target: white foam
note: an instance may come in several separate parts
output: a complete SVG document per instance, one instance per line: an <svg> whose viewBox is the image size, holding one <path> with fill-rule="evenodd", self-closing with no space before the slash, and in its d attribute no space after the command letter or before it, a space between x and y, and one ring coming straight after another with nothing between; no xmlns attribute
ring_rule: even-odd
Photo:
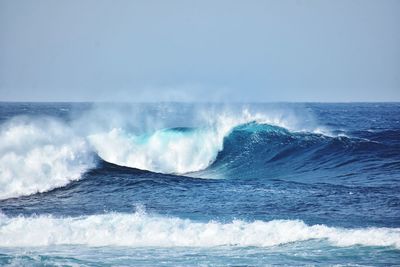
<svg viewBox="0 0 400 267"><path fill-rule="evenodd" d="M134 214L112 213L78 217L57 218L50 216L20 217L9 217L0 214L0 247L7 247L65 245L110 246L122 246L143 247L150 246L173 247L179 246L200 247L227 246L250 246L265 247L314 239L325 240L336 246L351 246L355 245L374 246L393 246L400 250L400 228L371 228L349 229L330 227L323 225L316 225L310 226L299 220L282 220L246 222L238 220L228 223L223 223L214 221L204 222L197 222L186 219L152 216L139 212Z"/></svg>
<svg viewBox="0 0 400 267"><path fill-rule="evenodd" d="M158 130L149 135L137 135L127 132L123 129L119 128L114 128L109 131L91 134L88 138L100 157L107 161L118 165L164 173L172 173L181 174L203 170L213 163L217 156L218 152L222 150L224 137L228 135L234 127L246 123L255 121L261 123L266 123L291 129L289 121L278 116L269 116L259 113L252 114L245 109L238 115L228 113L212 114L203 114L203 127L197 129L189 132L181 132L166 130Z"/></svg>
<svg viewBox="0 0 400 267"><path fill-rule="evenodd" d="M27 118L16 118L0 126L0 199L3 199L47 191L54 188L64 186L72 180L80 179L82 173L94 166L94 162L85 139L78 137L73 134L72 130L62 123L48 118L37 119Z"/></svg>

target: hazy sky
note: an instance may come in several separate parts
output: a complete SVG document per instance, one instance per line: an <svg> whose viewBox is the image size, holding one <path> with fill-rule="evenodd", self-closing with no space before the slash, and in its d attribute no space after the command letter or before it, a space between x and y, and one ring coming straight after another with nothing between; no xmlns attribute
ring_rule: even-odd
<svg viewBox="0 0 400 267"><path fill-rule="evenodd" d="M0 100L41 101L236 101L400 101L400 0L275 0L246 1L222 0L181 1L85 0L0 0Z"/></svg>

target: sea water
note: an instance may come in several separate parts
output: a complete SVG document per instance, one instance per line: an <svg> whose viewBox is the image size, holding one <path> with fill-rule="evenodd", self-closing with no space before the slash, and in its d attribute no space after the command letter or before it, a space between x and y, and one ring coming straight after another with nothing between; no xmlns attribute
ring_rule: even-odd
<svg viewBox="0 0 400 267"><path fill-rule="evenodd" d="M205 104L163 103L132 104L92 103L4 103L0 104L0 265L13 266L236 266L294 265L383 266L400 265L400 103L363 103L331 104L304 103L246 104Z"/></svg>

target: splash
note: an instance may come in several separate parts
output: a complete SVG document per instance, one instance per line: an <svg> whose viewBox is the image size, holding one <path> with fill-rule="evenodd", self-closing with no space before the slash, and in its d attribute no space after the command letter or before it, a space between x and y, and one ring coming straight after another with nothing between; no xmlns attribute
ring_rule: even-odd
<svg viewBox="0 0 400 267"><path fill-rule="evenodd" d="M75 136L71 129L62 123L53 119L45 118L40 119L24 118L16 118L2 125L0 129L0 199L3 199L42 192L55 188L64 186L73 180L79 179L83 173L90 168L94 167L94 161L92 155L85 139Z"/></svg>

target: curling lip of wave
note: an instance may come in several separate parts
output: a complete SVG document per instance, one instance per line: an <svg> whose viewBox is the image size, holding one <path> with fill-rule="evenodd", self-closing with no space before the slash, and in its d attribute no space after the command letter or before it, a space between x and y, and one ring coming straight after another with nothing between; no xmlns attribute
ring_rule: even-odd
<svg viewBox="0 0 400 267"><path fill-rule="evenodd" d="M368 228L350 229L330 227L323 225L316 225L310 226L299 220L281 220L248 222L237 220L230 223L222 223L214 221L204 222L197 222L186 219L146 215L143 211L132 214L114 213L76 217L57 218L45 215L29 217L10 217L0 214L0 246L13 247L62 245L115 246L123 246L144 247L149 246L172 247L178 246L197 247L230 246L249 246L266 247L314 239L319 240L326 240L334 246L352 246L356 245L373 246L393 246L400 250L400 228Z"/></svg>
<svg viewBox="0 0 400 267"><path fill-rule="evenodd" d="M182 174L207 168L214 160L220 150L222 150L223 134L210 129L194 129L190 130L176 129L167 129L159 130L150 135L135 135L127 133L121 129L114 129L107 133L90 135L88 139L101 158L106 161L118 165L156 172L165 173Z"/></svg>

